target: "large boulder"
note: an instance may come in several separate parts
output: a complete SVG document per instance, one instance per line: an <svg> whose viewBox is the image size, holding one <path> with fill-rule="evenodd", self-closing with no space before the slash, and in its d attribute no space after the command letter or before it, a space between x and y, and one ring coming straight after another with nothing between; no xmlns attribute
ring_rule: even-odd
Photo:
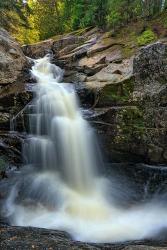
<svg viewBox="0 0 167 250"><path fill-rule="evenodd" d="M25 56L22 51L21 47L19 45L5 30L1 29L0 30L0 85L3 85L10 84L15 82L20 78L24 71L25 67L28 62Z"/></svg>
<svg viewBox="0 0 167 250"><path fill-rule="evenodd" d="M136 56L134 60L134 72L135 76L134 95L137 98L141 100L143 98L152 98L157 96L163 89L167 87L167 42L161 43L163 42L158 42L154 44L152 44L142 48ZM160 102L159 105L161 104Z"/></svg>
<svg viewBox="0 0 167 250"><path fill-rule="evenodd" d="M127 59L118 64L114 62L108 64L108 66L103 68L99 72L92 76L88 77L87 78L85 83L88 88L97 89L97 90L101 90L103 89L103 94L104 92L104 87L107 85L109 85L114 89L117 84L120 85L121 82L121 86L123 82L131 79L133 71L133 62L132 57L131 59ZM119 95L119 93L112 93L115 95ZM111 92L112 92L112 90L108 91Z"/></svg>
<svg viewBox="0 0 167 250"><path fill-rule="evenodd" d="M151 163L167 163L167 114L166 110L167 100L167 43L159 42L142 48L138 54L134 57L133 64L133 72L127 79L123 79L123 81L119 81L115 84L109 82L109 85L104 84L98 93L95 107L99 107L96 111L97 114L100 107L107 108L104 114L99 113L94 120L99 133L102 137L104 142L105 152L109 155L110 159L115 159L121 162L123 154L124 159L134 160L134 156L139 156L139 161L145 161ZM108 74L101 74L101 72L94 76L98 80L95 85L96 86L99 81L107 78L109 80Z"/></svg>

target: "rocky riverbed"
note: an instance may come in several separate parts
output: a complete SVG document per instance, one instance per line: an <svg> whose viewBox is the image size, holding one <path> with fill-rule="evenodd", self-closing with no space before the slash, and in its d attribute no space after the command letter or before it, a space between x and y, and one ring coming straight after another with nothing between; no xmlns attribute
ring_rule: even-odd
<svg viewBox="0 0 167 250"><path fill-rule="evenodd" d="M117 250L163 250L167 249L167 241L158 240L153 241L149 240L143 241L129 242L114 244L92 244L73 241L68 234L60 231L42 229L32 228L11 227L1 225L0 229L1 237L0 245L1 249L7 250L10 249L18 249L16 250L29 249L51 250L57 249L61 250L76 249L104 250L106 249Z"/></svg>

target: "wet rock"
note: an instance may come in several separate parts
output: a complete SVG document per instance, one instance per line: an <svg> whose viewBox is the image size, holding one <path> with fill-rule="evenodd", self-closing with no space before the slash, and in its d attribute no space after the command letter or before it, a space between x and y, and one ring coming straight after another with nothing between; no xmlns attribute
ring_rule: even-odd
<svg viewBox="0 0 167 250"><path fill-rule="evenodd" d="M25 55L31 58L37 59L43 57L47 54L52 52L52 46L54 42L53 38L48 40L44 41L36 43L37 44L27 45L22 46L22 49Z"/></svg>
<svg viewBox="0 0 167 250"><path fill-rule="evenodd" d="M14 39L10 37L10 36L5 30L1 29L0 30L0 85L4 85L13 83L20 78L23 73L24 69L28 63L28 62L19 45Z"/></svg>
<svg viewBox="0 0 167 250"><path fill-rule="evenodd" d="M167 150L165 150L163 156L166 161L167 159Z"/></svg>
<svg viewBox="0 0 167 250"><path fill-rule="evenodd" d="M101 138L103 150L107 159L110 161L119 162L123 162L127 161L132 162L142 162L145 160L145 156L147 152L147 147L141 140L142 132L142 128L138 131L139 125L143 120L142 115L136 106L114 106L116 107L100 108L95 108L95 112L96 116L92 116L88 118L91 122L93 126L97 129L99 138Z"/></svg>
<svg viewBox="0 0 167 250"><path fill-rule="evenodd" d="M167 247L158 247L154 246L156 247L152 246L146 246L142 245L138 246L132 245L134 246L129 246L124 248L124 250L148 250L146 249L151 250L163 250L167 249Z"/></svg>
<svg viewBox="0 0 167 250"><path fill-rule="evenodd" d="M80 82L76 82L75 85L75 89L80 101L82 107L86 108L86 111L89 107L90 108L94 105L95 99L95 95L91 90L86 87L84 83ZM90 111L92 114L91 110Z"/></svg>
<svg viewBox="0 0 167 250"><path fill-rule="evenodd" d="M0 113L0 121L1 129L4 129L8 127L9 128L10 114L9 113L1 112Z"/></svg>
<svg viewBox="0 0 167 250"><path fill-rule="evenodd" d="M0 138L0 155L2 156L2 160L8 164L13 165L20 165L22 160L21 149L21 145L23 141L24 137L25 136L18 133L2 133L1 131Z"/></svg>
<svg viewBox="0 0 167 250"><path fill-rule="evenodd" d="M131 242L116 244L100 244L86 243L72 240L70 236L67 233L60 231L26 227L14 227L6 226L1 224L0 228L1 236L0 247L5 250L14 249L42 249L46 249L50 250L55 249L87 249L94 250L99 249L106 250L104 249L117 250L136 250L140 249L145 250L163 250L167 249L166 245L167 243L166 241L143 241Z"/></svg>
<svg viewBox="0 0 167 250"><path fill-rule="evenodd" d="M0 130L9 131L11 123L10 122L13 117L14 117L31 101L32 97L32 93L31 84L20 83L20 84L15 83L15 84L10 85L5 87L0 90L0 111L1 115L0 122Z"/></svg>
<svg viewBox="0 0 167 250"><path fill-rule="evenodd" d="M157 163L159 163L162 157L163 150L162 148L155 145L149 145L148 154L148 158L149 156L150 161Z"/></svg>
<svg viewBox="0 0 167 250"><path fill-rule="evenodd" d="M24 137L25 136L18 133L2 133L1 131L0 136L0 180L6 178L8 178L12 172L17 170L21 165L23 160L21 151L22 151L21 145L22 145ZM1 187L0 185L0 197L1 195Z"/></svg>

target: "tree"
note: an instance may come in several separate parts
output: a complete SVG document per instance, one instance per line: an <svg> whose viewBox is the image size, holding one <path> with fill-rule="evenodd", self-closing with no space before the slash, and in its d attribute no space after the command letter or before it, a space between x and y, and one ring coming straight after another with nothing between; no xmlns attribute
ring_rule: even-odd
<svg viewBox="0 0 167 250"><path fill-rule="evenodd" d="M24 4L22 0L4 0L0 7L1 12L3 9L4 16L3 20L11 20L5 17L6 16L12 15L23 20L27 20L29 24L29 28L19 25L19 31L16 35L19 40L26 43L33 42L46 39L56 35L82 28L93 26L97 26L103 28L112 28L114 29L127 24L138 19L144 19L145 21L149 18L151 18L162 11L167 7L167 0L27 0ZM26 10L28 6L30 11Z"/></svg>
<svg viewBox="0 0 167 250"><path fill-rule="evenodd" d="M64 29L62 17L62 5L61 1L55 0L35 0L37 1L32 0L28 0L27 3L29 7L30 11L31 12L25 12L24 14L27 18L29 24L29 28L20 27L20 30L18 34L15 34L16 38L20 41L24 43L29 43L36 42L38 41L47 39L57 34L63 33Z"/></svg>
<svg viewBox="0 0 167 250"><path fill-rule="evenodd" d="M39 31L39 34L40 40L46 39L54 35L62 32L63 30L63 25L61 21L61 13L60 15L61 9L61 1L53 0L49 0L43 1L39 0L33 1L31 0L28 2L32 12L33 20L30 20L30 25L34 25L35 26L34 28Z"/></svg>
<svg viewBox="0 0 167 250"><path fill-rule="evenodd" d="M163 9L165 5L165 2L167 1L161 0L141 0L141 4L142 8L143 17L148 18L152 17L153 16L156 14L160 13Z"/></svg>
<svg viewBox="0 0 167 250"><path fill-rule="evenodd" d="M2 0L4 1L0 1L0 17L1 15L0 22L0 27L4 27L8 30L16 28L15 27L15 25L19 23L21 25L28 26L28 24L26 18L23 13L25 8L28 10L28 5L21 0Z"/></svg>
<svg viewBox="0 0 167 250"><path fill-rule="evenodd" d="M108 9L109 9L107 17L107 21L108 25L113 27L114 29L116 26L120 26L122 24L126 24L134 19L136 19L136 16L139 15L141 7L140 6L140 0L112 0L108 1Z"/></svg>

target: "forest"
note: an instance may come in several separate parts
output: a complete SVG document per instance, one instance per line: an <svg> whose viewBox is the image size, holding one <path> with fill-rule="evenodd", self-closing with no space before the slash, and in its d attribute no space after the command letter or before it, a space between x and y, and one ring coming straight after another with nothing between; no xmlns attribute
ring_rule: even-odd
<svg viewBox="0 0 167 250"><path fill-rule="evenodd" d="M167 8L167 0L26 0L0 0L0 16L1 14L0 26L3 27L12 33L19 42L24 43L32 43L47 39L56 35L70 32L78 29L82 29L86 27L93 27L97 26L105 30L111 29L116 30L132 22L135 22L139 20L147 21L152 19L162 12Z"/></svg>

